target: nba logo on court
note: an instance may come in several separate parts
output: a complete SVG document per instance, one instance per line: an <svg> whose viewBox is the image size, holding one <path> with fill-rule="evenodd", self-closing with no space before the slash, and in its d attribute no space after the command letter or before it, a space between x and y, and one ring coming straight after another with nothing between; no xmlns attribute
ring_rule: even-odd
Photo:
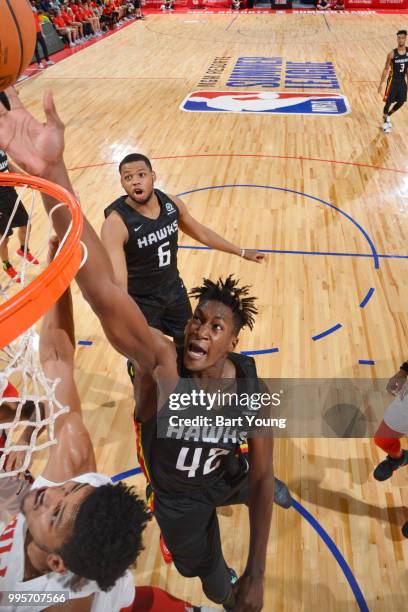
<svg viewBox="0 0 408 612"><path fill-rule="evenodd" d="M350 107L346 97L336 93L312 93L252 92L198 91L189 94L184 100L180 108L188 112L218 112L241 113L270 113L284 115L344 115L350 113Z"/></svg>

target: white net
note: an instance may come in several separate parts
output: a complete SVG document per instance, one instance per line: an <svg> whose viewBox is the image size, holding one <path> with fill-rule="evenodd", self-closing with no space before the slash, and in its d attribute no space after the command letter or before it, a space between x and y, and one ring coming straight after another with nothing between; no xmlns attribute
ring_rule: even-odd
<svg viewBox="0 0 408 612"><path fill-rule="evenodd" d="M39 362L38 349L38 337L33 326L12 343L0 350L0 367L3 368L0 374L0 410L3 405L4 412L14 416L12 420L0 424L3 434L4 446L0 454L0 478L14 475L29 468L33 453L44 449L56 443L54 432L56 419L62 414L68 412L69 408L61 404L55 397L55 391L60 379L51 380L46 377ZM11 452L20 454L15 469L8 471L3 470ZM18 396L3 396L11 380L19 381L13 386L18 390ZM46 429L46 434L40 441L40 434Z"/></svg>
<svg viewBox="0 0 408 612"><path fill-rule="evenodd" d="M55 435L55 425L57 417L69 411L69 407L61 404L55 396L56 389L60 380L51 380L46 377L40 364L38 348L38 336L34 325L24 332L13 342L0 349L0 479L26 471L31 464L33 453L43 450L57 442ZM28 214L27 230L23 246L18 242L17 237L10 236L8 245L13 272L4 264L0 284L0 302L7 301L36 278L47 267L46 255L48 251L50 238L53 233L52 214L61 206L68 206L64 203L56 204L47 219L42 206L37 206L41 199L38 190L26 185L18 189L18 197L7 209L8 224L3 224L0 234L0 246L7 238L10 228L16 228L15 218L23 202ZM72 228L70 224L55 256L59 253ZM34 244L33 255L28 247ZM44 221L48 227L44 232ZM0 182L0 201L2 187ZM19 252L15 250L19 246Z"/></svg>

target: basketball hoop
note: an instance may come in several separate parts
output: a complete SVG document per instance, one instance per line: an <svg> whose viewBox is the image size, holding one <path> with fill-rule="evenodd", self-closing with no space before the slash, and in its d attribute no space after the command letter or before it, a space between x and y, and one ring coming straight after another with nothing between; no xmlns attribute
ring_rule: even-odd
<svg viewBox="0 0 408 612"><path fill-rule="evenodd" d="M83 221L79 203L73 195L63 188L44 179L28 175L22 175L15 173L0 174L0 186L22 187L35 189L51 196L68 207L72 216L71 224L61 248L53 261L31 282L15 295L0 305L0 349L8 344L35 323L59 298L70 284L79 268L81 261L81 250L80 243Z"/></svg>
<svg viewBox="0 0 408 612"><path fill-rule="evenodd" d="M13 173L0 174L0 186L18 187L22 188L10 213L6 228L0 242L6 237L20 202L26 198L27 192L31 190L31 204L27 226L30 231L37 192L44 193L54 198L57 202L50 212L48 234L40 250L48 253L49 239L53 233L52 216L58 208L67 206L71 215L71 220L53 260L45 265L33 265L28 260L28 238L25 245L18 276L2 286L4 280L0 280L0 383L0 409L13 406L12 415L0 421L0 479L26 470L30 465L32 453L46 448L56 443L54 432L56 418L70 410L56 399L55 390L60 381L48 379L42 370L38 354L38 338L34 325L62 295L75 276L81 264L82 257L80 240L83 226L83 218L79 203L73 195L61 187L41 178ZM4 472L8 457L12 450L21 453L24 458L20 466L12 471ZM11 397L3 394L9 382L13 382L18 392ZM30 401L33 408L30 420L24 415L24 408ZM17 434L25 429L30 432L29 440L22 441ZM40 442L39 437L45 427L48 433L47 439ZM43 224L38 222L34 224L41 227L41 235L44 235ZM38 273L30 279L34 267ZM41 409L47 406L47 418Z"/></svg>

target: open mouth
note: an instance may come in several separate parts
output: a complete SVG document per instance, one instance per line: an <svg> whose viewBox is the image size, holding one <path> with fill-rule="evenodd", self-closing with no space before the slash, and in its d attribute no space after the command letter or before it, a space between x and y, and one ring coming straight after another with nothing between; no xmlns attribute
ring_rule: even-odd
<svg viewBox="0 0 408 612"><path fill-rule="evenodd" d="M36 509L42 505L44 499L46 488L39 488L36 493L34 503L34 509Z"/></svg>
<svg viewBox="0 0 408 612"><path fill-rule="evenodd" d="M143 190L141 189L135 189L134 191L134 195L138 197L142 196L143 194Z"/></svg>
<svg viewBox="0 0 408 612"><path fill-rule="evenodd" d="M198 343L194 342L190 342L188 346L188 353L190 357L194 359L198 359L206 356L207 355L207 351L201 346Z"/></svg>

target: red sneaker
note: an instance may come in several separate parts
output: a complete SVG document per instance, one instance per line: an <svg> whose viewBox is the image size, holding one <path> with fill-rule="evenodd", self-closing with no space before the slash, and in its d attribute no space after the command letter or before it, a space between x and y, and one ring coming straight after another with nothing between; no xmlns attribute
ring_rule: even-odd
<svg viewBox="0 0 408 612"><path fill-rule="evenodd" d="M168 549L166 545L163 537L161 533L160 536L160 548L164 561L168 564L172 563L173 560L171 552Z"/></svg>
<svg viewBox="0 0 408 612"><path fill-rule="evenodd" d="M3 268L6 274L12 279L16 279L17 284L18 283L21 283L21 280L18 273L13 266L9 266Z"/></svg>
<svg viewBox="0 0 408 612"><path fill-rule="evenodd" d="M25 255L25 259L30 263L37 264L39 264L39 261L32 255L30 251L27 251ZM24 258L24 253L22 249L20 249L22 248L18 249L17 253L19 256Z"/></svg>

